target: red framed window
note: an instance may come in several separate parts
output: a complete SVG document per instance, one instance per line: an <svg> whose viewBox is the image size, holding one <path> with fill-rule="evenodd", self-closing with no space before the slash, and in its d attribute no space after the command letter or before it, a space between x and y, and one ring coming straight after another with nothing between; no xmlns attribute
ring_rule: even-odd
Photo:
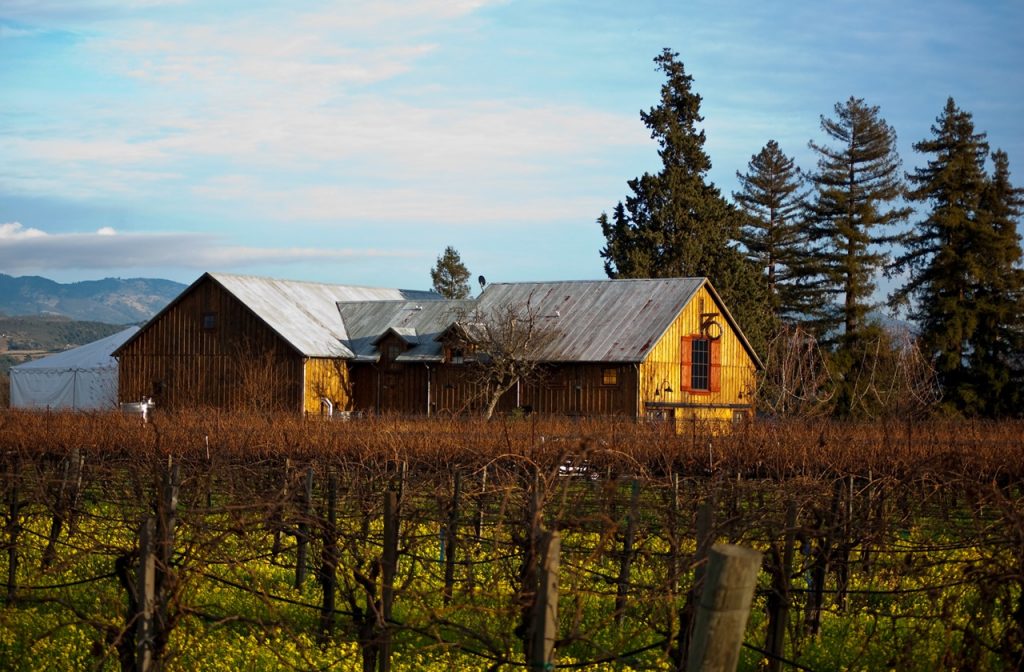
<svg viewBox="0 0 1024 672"><path fill-rule="evenodd" d="M701 393L719 392L720 388L720 339L710 339L699 336L682 338L681 357L681 386L684 391Z"/></svg>

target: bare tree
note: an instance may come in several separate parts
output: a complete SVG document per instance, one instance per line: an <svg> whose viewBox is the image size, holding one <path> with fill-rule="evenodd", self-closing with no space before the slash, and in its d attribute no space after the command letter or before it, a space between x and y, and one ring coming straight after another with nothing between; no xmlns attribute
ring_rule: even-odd
<svg viewBox="0 0 1024 672"><path fill-rule="evenodd" d="M846 375L850 397L849 415L866 419L915 417L925 415L933 410L941 398L941 391L934 366L922 352L915 337L907 330L892 330L876 327L868 331L869 339L855 364Z"/></svg>
<svg viewBox="0 0 1024 672"><path fill-rule="evenodd" d="M770 414L780 416L809 416L831 413L834 393L834 385L826 358L813 335L798 325L784 325L769 343L766 352L764 373L759 379L757 393L757 404Z"/></svg>
<svg viewBox="0 0 1024 672"><path fill-rule="evenodd" d="M558 334L545 324L530 296L524 303L495 306L488 309L478 308L460 318L455 325L455 334L464 347L470 365L467 370L467 380L478 389L483 401L483 416L491 418L501 397L518 383L527 384L541 377L543 362L539 356Z"/></svg>

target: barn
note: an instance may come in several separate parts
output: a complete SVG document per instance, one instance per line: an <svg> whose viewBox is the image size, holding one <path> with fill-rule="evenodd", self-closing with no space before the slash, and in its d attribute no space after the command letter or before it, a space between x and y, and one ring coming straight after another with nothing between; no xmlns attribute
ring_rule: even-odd
<svg viewBox="0 0 1024 672"><path fill-rule="evenodd" d="M540 363L534 376L517 382L499 401L498 410L523 409L547 414L643 416L671 420L694 418L733 421L748 417L754 412L755 375L762 363L707 278L674 278L551 282L493 283L475 301L426 303L392 302L385 305L368 302L338 303L347 334L346 345L354 354L349 363L353 383L352 408L358 411L455 414L479 410L485 402L474 368L480 365L473 349L487 350L488 343L480 343L474 324L483 321L495 324L511 315L541 333L532 357Z"/></svg>
<svg viewBox="0 0 1024 672"><path fill-rule="evenodd" d="M319 413L325 408L345 408L351 404L347 362L353 355L344 343L346 335L336 306L339 301L437 300L440 295L430 292L293 281L222 273L204 273L113 354L119 361L118 398L125 403L152 397L158 408L200 406L308 413Z"/></svg>
<svg viewBox="0 0 1024 672"><path fill-rule="evenodd" d="M563 415L613 415L670 419L695 418L734 421L753 414L755 377L762 363L708 279L688 278L502 283L489 284L476 300L448 301L431 292L306 283L207 272L115 353L120 362L119 399L130 402L150 395L162 406L209 405L223 407L248 407L322 414L332 411L440 415L478 412L487 405L487 394L478 372L495 361L492 355L530 328L536 336L528 356L537 364L530 375L518 379L496 400L498 411L520 410ZM506 333L495 335L494 328L503 319Z"/></svg>

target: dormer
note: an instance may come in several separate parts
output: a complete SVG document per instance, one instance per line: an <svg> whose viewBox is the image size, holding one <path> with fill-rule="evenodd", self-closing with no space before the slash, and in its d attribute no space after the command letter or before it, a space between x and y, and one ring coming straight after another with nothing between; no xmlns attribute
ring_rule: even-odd
<svg viewBox="0 0 1024 672"><path fill-rule="evenodd" d="M379 355L378 364L384 368L394 368L402 363L398 359L407 351L418 343L415 328L390 327L372 342L377 347Z"/></svg>

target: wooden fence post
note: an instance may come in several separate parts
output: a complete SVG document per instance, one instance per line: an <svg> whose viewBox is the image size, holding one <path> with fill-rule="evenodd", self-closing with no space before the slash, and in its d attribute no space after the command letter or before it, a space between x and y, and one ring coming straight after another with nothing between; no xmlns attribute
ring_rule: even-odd
<svg viewBox="0 0 1024 672"><path fill-rule="evenodd" d="M319 642L322 647L329 642L333 632L335 613L337 578L336 571L338 560L337 527L337 477L333 472L328 476L327 493L326 515L322 528L322 538L323 548L321 568L318 576L322 589L322 601L319 626Z"/></svg>
<svg viewBox="0 0 1024 672"><path fill-rule="evenodd" d="M392 611L394 595L394 584L397 568L399 533L399 497L396 491L386 491L384 498L384 518L381 584L381 643L379 649L379 672L389 672L392 645L391 628Z"/></svg>
<svg viewBox="0 0 1024 672"><path fill-rule="evenodd" d="M72 462L70 479L73 485L71 495L69 502L70 507L68 525L68 533L69 537L77 531L79 501L81 494L85 462L85 456L79 448L76 447L72 449L71 458Z"/></svg>
<svg viewBox="0 0 1024 672"><path fill-rule="evenodd" d="M623 541L623 545L616 590L615 609L615 620L617 624L621 623L624 616L627 595L629 588L631 569L634 553L633 549L636 531L636 520L638 513L639 485L638 481L634 479L631 486L630 508L627 514L627 523Z"/></svg>
<svg viewBox="0 0 1024 672"><path fill-rule="evenodd" d="M762 558L761 553L747 548L726 544L715 544L710 551L704 587L698 606L693 637L689 651L687 666L688 672L734 672L737 665Z"/></svg>
<svg viewBox="0 0 1024 672"><path fill-rule="evenodd" d="M520 622L516 632L522 643L525 660L531 661L536 659L535 649L537 620L536 613L538 578L538 562L542 529L541 522L543 516L539 473L534 465L527 476L529 484L525 526L527 530L525 538L521 539L523 554L523 560L519 572L519 602L521 613Z"/></svg>
<svg viewBox="0 0 1024 672"><path fill-rule="evenodd" d="M307 470L304 483L303 500L296 536L297 545L295 583L295 589L301 589L306 577L308 563L307 559L309 536L309 520L312 512L313 469L311 465Z"/></svg>
<svg viewBox="0 0 1024 672"><path fill-rule="evenodd" d="M477 514L475 524L475 539L478 544L481 538L484 515L484 495L487 485L487 467L486 464L483 468L481 476L481 486L480 493L477 504Z"/></svg>
<svg viewBox="0 0 1024 672"><path fill-rule="evenodd" d="M457 529L459 517L459 504L461 485L461 476L457 471L454 476L453 491L445 529L444 544L445 568L443 602L445 606L449 605L453 596L454 588L454 577L456 557L456 549Z"/></svg>
<svg viewBox="0 0 1024 672"><path fill-rule="evenodd" d="M154 656L154 613L156 606L156 545L157 521L155 517L148 517L140 527L139 540L139 565L136 578L137 609L135 631L136 653L135 660L137 672L148 672L152 667Z"/></svg>
<svg viewBox="0 0 1024 672"><path fill-rule="evenodd" d="M767 672L778 672L782 669L780 659L784 653L785 640L791 596L790 588L796 531L797 511L796 503L791 500L787 505L781 559L773 543L773 554L775 562L779 563L774 567L772 592L768 595L768 611L769 617L766 647L769 655Z"/></svg>
<svg viewBox="0 0 1024 672"><path fill-rule="evenodd" d="M704 580L707 558L713 539L714 513L717 501L717 492L713 488L697 511L696 530L696 550L694 558L694 580L680 614L679 623L678 643L674 662L676 669L681 670L690 650L692 633L695 620L695 612Z"/></svg>
<svg viewBox="0 0 1024 672"><path fill-rule="evenodd" d="M18 482L20 476L19 457L13 453L9 463L11 470L8 480L9 484L8 497L9 511L7 525L7 531L8 571L6 589L6 603L10 605L16 602L18 557L17 548L19 532L21 531L19 520L20 504Z"/></svg>
<svg viewBox="0 0 1024 672"><path fill-rule="evenodd" d="M291 462L290 458L285 458L283 468L283 481L278 500L273 506L270 516L270 525L274 535L271 553L275 561L281 550L281 538L285 528L284 517L290 496L289 482L291 474Z"/></svg>
<svg viewBox="0 0 1024 672"><path fill-rule="evenodd" d="M832 563L836 531L835 526L840 509L842 489L841 485L835 488L830 508L824 514L819 514L818 533L819 538L817 547L811 550L814 556L810 572L811 577L810 590L806 606L805 625L805 631L812 636L816 636L820 630L821 614L824 604L824 595L826 579Z"/></svg>
<svg viewBox="0 0 1024 672"><path fill-rule="evenodd" d="M553 669L554 659L554 645L557 638L559 588L558 579L560 564L560 534L556 531L542 532L540 544L541 561L539 566L538 585L535 603L534 614L532 654L533 658L530 662L530 669L548 670Z"/></svg>
<svg viewBox="0 0 1024 672"><path fill-rule="evenodd" d="M179 496L180 478L180 463L168 456L168 469L162 474L161 495L158 504L157 533L157 545L158 559L160 563L159 572L165 576L169 573L174 544L177 508Z"/></svg>
<svg viewBox="0 0 1024 672"><path fill-rule="evenodd" d="M40 567L45 570L56 560L56 546L68 512L68 505L70 473L72 461L78 458L74 455L70 455L61 461L61 472L59 489L53 495L53 507L50 528L47 538L47 543L41 556Z"/></svg>

